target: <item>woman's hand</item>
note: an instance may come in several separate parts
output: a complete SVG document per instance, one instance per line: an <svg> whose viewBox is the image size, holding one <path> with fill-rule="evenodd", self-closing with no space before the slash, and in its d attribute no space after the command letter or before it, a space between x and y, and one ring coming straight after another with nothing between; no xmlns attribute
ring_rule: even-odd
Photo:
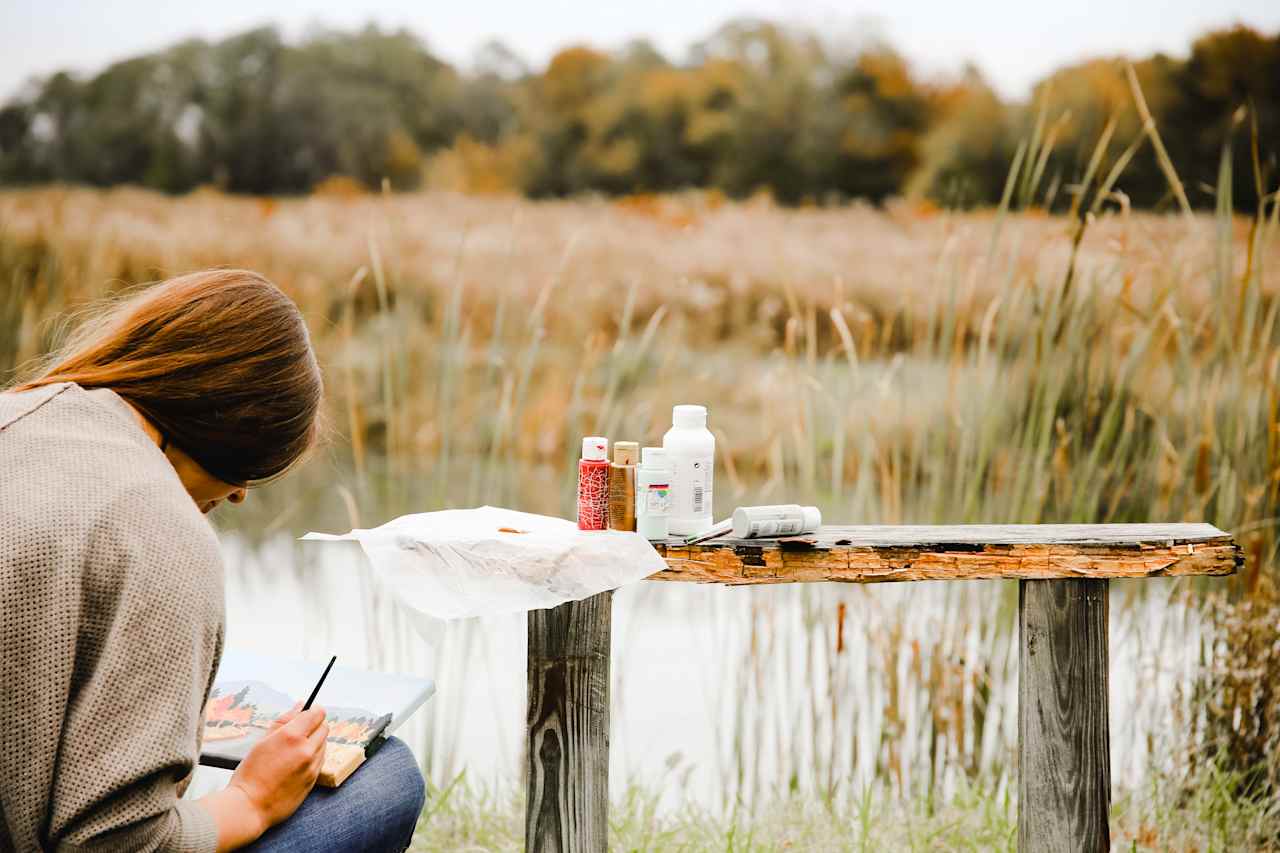
<svg viewBox="0 0 1280 853"><path fill-rule="evenodd" d="M268 728L268 732L273 732L280 728L292 720L302 710L303 702L297 701L290 709L282 713L272 720Z"/></svg>
<svg viewBox="0 0 1280 853"><path fill-rule="evenodd" d="M265 820L265 829L285 819L293 813L313 787L324 759L325 743L329 730L323 709L314 707L306 711L300 711L271 731L250 750L233 775L228 786L240 789Z"/></svg>
<svg viewBox="0 0 1280 853"><path fill-rule="evenodd" d="M214 817L218 827L218 850L232 850L251 842L272 826L293 814L314 785L323 761L329 728L322 709L314 707L308 711L288 711L260 742L254 745L235 771L227 788L200 800Z"/></svg>

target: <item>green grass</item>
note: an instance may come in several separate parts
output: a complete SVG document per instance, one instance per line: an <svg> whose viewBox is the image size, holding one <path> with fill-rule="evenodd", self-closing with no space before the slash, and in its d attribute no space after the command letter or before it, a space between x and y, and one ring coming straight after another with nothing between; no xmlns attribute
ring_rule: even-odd
<svg viewBox="0 0 1280 853"><path fill-rule="evenodd" d="M610 805L610 850L629 853L680 851L690 853L752 853L768 851L1012 851L1017 850L1017 808L1015 792L996 780L973 780L941 804L924 795L902 800L879 789L869 789L859 797L832 802L793 792L766 798L755 808L740 807L714 811L689 804L659 809L662 786L631 785ZM1115 792L1111 820L1112 851L1258 851L1280 849L1280 806L1272 798L1242 799L1232 794L1238 777L1210 766L1192 773L1154 773L1142 789ZM523 851L524 801L520 792L475 786L460 776L443 789L432 790L414 838L412 851Z"/></svg>
<svg viewBox="0 0 1280 853"><path fill-rule="evenodd" d="M1016 816L1007 798L994 799L976 788L967 788L944 807L931 814L925 812L926 797L900 804L870 792L856 801L832 803L788 792L752 808L731 808L724 814L691 804L660 809L661 788L632 784L611 805L609 827L611 851L743 851L804 850L820 851L937 850L1015 850ZM462 783L432 792L414 838L413 851L518 851L524 849L524 800L518 792L499 793Z"/></svg>

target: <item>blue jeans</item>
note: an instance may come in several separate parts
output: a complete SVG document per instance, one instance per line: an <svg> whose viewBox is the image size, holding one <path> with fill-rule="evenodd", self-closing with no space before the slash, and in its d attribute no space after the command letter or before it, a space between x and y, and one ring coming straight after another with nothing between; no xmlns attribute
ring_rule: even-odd
<svg viewBox="0 0 1280 853"><path fill-rule="evenodd" d="M253 844L243 849L257 853L338 853L342 851L369 851L373 853L400 853L407 848L425 801L424 781L413 754L401 740L392 737L337 789L315 788L291 817L271 828Z"/></svg>

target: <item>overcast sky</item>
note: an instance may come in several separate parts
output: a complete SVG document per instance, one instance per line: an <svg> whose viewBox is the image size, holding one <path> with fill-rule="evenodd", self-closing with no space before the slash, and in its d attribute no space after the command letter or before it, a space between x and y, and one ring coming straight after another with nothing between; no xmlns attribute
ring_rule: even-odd
<svg viewBox="0 0 1280 853"><path fill-rule="evenodd" d="M647 36L672 59L680 59L687 47L733 17L754 15L813 25L831 33L852 33L870 29L902 51L924 74L953 72L972 60L1004 96L1023 98L1034 82L1057 66L1089 56L1165 52L1183 54L1193 37L1207 29L1242 22L1272 33L1280 29L1280 0L1071 0L1046 4L1028 0L894 0L888 2L793 0L471 0L302 0L274 5L255 0L217 0L211 3L163 3L152 0L0 0L0 98L9 98L28 77L65 69L93 73L115 60L163 47L190 35L217 38L268 22L276 22L292 37L314 22L347 28L373 21L385 26L405 26L422 36L437 56L464 65L478 45L496 36L536 66L565 44L586 42L607 49L637 36Z"/></svg>

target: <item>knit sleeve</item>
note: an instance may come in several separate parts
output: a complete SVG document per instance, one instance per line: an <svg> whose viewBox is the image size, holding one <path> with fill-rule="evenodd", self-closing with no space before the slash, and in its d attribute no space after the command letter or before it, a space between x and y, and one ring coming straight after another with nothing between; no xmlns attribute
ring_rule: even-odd
<svg viewBox="0 0 1280 853"><path fill-rule="evenodd" d="M59 850L214 851L217 831L210 814L196 803L178 800L178 787L197 762L197 735L223 638L222 566L215 535L194 506L175 505L171 484L136 485L106 506L89 534L79 608L80 635L50 803L49 845Z"/></svg>

